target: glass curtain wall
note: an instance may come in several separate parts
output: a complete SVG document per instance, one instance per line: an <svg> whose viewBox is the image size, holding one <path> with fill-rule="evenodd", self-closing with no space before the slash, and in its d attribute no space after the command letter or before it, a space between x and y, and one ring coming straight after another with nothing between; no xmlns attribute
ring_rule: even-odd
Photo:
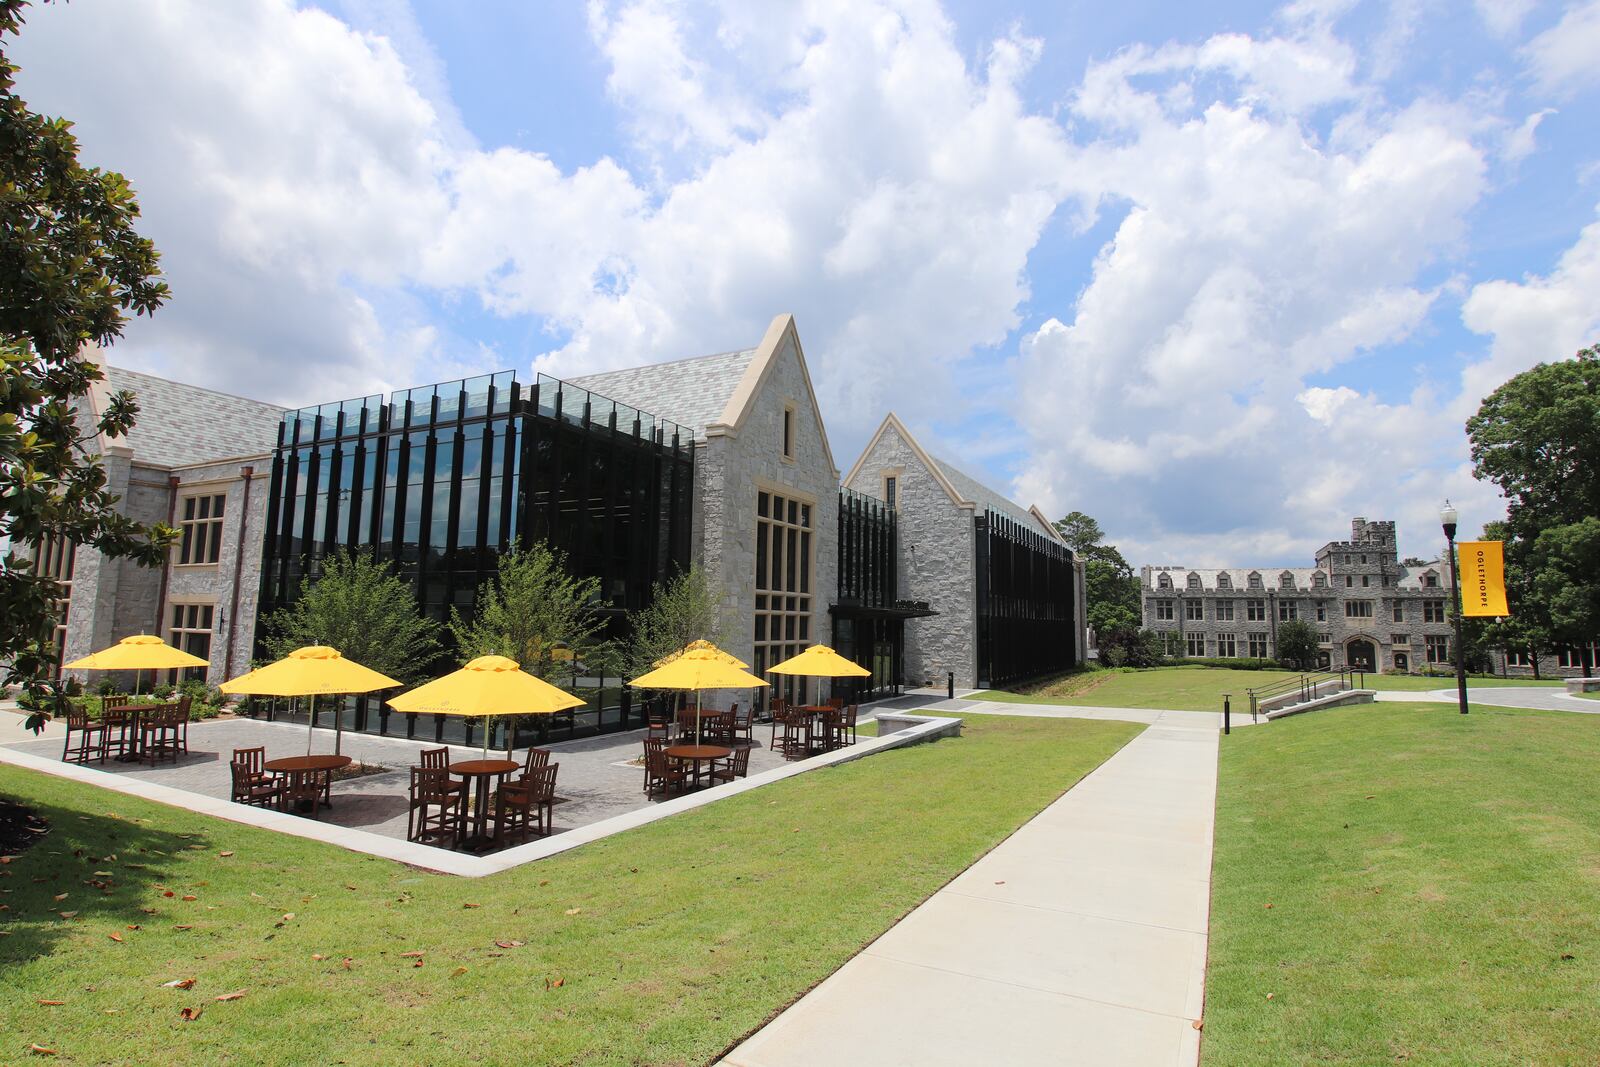
<svg viewBox="0 0 1600 1067"><path fill-rule="evenodd" d="M834 650L874 673L867 679L834 681L834 692L856 703L897 693L902 672L905 617L928 612L906 611L897 596L897 514L888 503L842 487L839 493L838 569L839 581L838 599L832 609Z"/></svg>
<svg viewBox="0 0 1600 1067"><path fill-rule="evenodd" d="M647 605L654 586L689 565L693 462L691 433L680 426L542 375L529 385L503 373L303 409L285 414L273 463L258 619L293 601L302 582L315 581L328 554L342 548L372 551L413 584L422 613L443 623L453 607L470 617L479 587L493 577L501 551L542 539L564 552L572 572L601 581L601 609L617 637L625 632L627 614ZM570 682L591 697L589 707L556 717L534 717L516 740L546 740L623 728L630 724L631 702L615 680L577 677ZM351 701L342 709L352 729L475 744L471 721L393 714L378 701ZM456 665L448 655L432 668L442 674Z"/></svg>
<svg viewBox="0 0 1600 1067"><path fill-rule="evenodd" d="M1045 674L1069 669L1076 664L1077 636L1073 615L1076 594L1072 552L1056 541L990 509L975 518L977 569L978 686L982 688L997 687Z"/></svg>

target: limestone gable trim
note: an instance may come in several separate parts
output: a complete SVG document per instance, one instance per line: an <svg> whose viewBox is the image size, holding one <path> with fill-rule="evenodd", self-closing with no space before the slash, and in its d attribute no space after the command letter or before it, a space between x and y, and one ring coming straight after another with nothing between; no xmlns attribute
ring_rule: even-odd
<svg viewBox="0 0 1600 1067"><path fill-rule="evenodd" d="M922 465L958 508L975 511L977 503L963 498L943 471L896 415L891 411L886 416L849 473L843 481L846 486L854 482L877 447L885 432L892 428L903 439Z"/></svg>
<svg viewBox="0 0 1600 1067"><path fill-rule="evenodd" d="M1027 510L1032 514L1051 538L1064 546L1066 542L1054 524L1040 510L1036 505L1030 505Z"/></svg>
<svg viewBox="0 0 1600 1067"><path fill-rule="evenodd" d="M805 387L805 396L817 425L824 454L830 468L837 478L838 467L831 450L824 422L792 314L784 313L774 317L762 341L727 403L720 418L705 427L706 438L718 436L737 437L753 408L757 398L774 371L785 339L791 339Z"/></svg>

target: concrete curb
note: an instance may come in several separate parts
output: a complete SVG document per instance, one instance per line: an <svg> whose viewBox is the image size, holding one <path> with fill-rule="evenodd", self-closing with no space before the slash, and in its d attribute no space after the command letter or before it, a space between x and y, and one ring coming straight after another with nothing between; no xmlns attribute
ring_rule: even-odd
<svg viewBox="0 0 1600 1067"><path fill-rule="evenodd" d="M0 762L237 823L267 829L438 872L465 877L484 877L561 852L816 769L839 765L884 751L935 739L959 730L960 720L947 717L904 716L918 720L915 724L882 737L861 739L856 745L802 760L742 780L707 789L486 856L472 856L270 810L253 807L106 772L94 768L19 752L0 746Z"/></svg>

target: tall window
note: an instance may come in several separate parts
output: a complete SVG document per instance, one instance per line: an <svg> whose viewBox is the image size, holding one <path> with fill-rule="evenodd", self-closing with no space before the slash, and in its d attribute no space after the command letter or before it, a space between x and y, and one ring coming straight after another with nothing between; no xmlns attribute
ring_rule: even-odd
<svg viewBox="0 0 1600 1067"><path fill-rule="evenodd" d="M1558 667L1565 669L1579 669L1583 667L1585 652L1582 647L1567 647L1559 650L1557 657ZM1600 653L1600 646L1590 645L1588 651L1589 661L1591 665L1595 664Z"/></svg>
<svg viewBox="0 0 1600 1067"><path fill-rule="evenodd" d="M1203 621L1204 617L1203 601L1190 599L1185 602L1185 619L1188 621Z"/></svg>
<svg viewBox="0 0 1600 1067"><path fill-rule="evenodd" d="M1426 658L1429 663L1446 663L1450 662L1449 647L1449 638L1445 636L1428 636L1425 638L1426 644Z"/></svg>
<svg viewBox="0 0 1600 1067"><path fill-rule="evenodd" d="M1327 607L1325 601L1318 601L1316 608L1316 622L1327 622Z"/></svg>
<svg viewBox="0 0 1600 1067"><path fill-rule="evenodd" d="M1158 621L1171 621L1174 617L1173 601L1169 599L1159 599L1155 601L1155 616Z"/></svg>
<svg viewBox="0 0 1600 1067"><path fill-rule="evenodd" d="M795 456L795 408L790 404L783 410L782 437L782 454L784 458L792 460Z"/></svg>
<svg viewBox="0 0 1600 1067"><path fill-rule="evenodd" d="M1505 654L1505 662L1508 667L1514 667L1531 668L1532 662L1530 654L1525 650L1507 650Z"/></svg>
<svg viewBox="0 0 1600 1067"><path fill-rule="evenodd" d="M1405 621L1404 603L1400 601L1394 601L1392 608L1392 618L1394 622L1401 622Z"/></svg>
<svg viewBox="0 0 1600 1067"><path fill-rule="evenodd" d="M1229 633L1217 634L1217 656L1222 657L1233 657L1237 655L1236 635Z"/></svg>
<svg viewBox="0 0 1600 1067"><path fill-rule="evenodd" d="M1186 650L1189 657L1199 658L1205 656L1205 635L1201 633L1190 632L1185 635L1187 646Z"/></svg>
<svg viewBox="0 0 1600 1067"><path fill-rule="evenodd" d="M1217 599L1216 604L1216 617L1217 621L1233 621L1235 617L1235 606L1232 600Z"/></svg>
<svg viewBox="0 0 1600 1067"><path fill-rule="evenodd" d="M1298 617L1298 610L1296 601L1280 601L1278 607L1279 621L1295 621Z"/></svg>
<svg viewBox="0 0 1600 1067"><path fill-rule="evenodd" d="M1251 599L1246 601L1247 613L1247 621L1266 621L1266 601L1259 599Z"/></svg>
<svg viewBox="0 0 1600 1067"><path fill-rule="evenodd" d="M1249 656L1255 658L1264 658L1268 656L1268 634L1263 632L1253 632L1248 635Z"/></svg>
<svg viewBox="0 0 1600 1067"><path fill-rule="evenodd" d="M813 505L762 490L758 495L755 616L754 621L754 672L764 676L765 669L801 652L811 640L813 561ZM774 695L793 700L801 693L800 684L792 679L774 682Z"/></svg>
<svg viewBox="0 0 1600 1067"><path fill-rule="evenodd" d="M57 676L64 658L75 554L75 544L64 536L50 537L39 543L35 552L35 574L54 580L60 588L60 595L55 601L56 624L53 633L53 641Z"/></svg>
<svg viewBox="0 0 1600 1067"><path fill-rule="evenodd" d="M1344 613L1346 618L1359 619L1368 619L1373 617L1373 605L1371 601L1352 600L1344 602Z"/></svg>
<svg viewBox="0 0 1600 1067"><path fill-rule="evenodd" d="M209 604L180 604L172 604L169 643L192 655L209 660L211 649L214 607ZM206 676L206 668L193 667L182 670L183 679L194 678L204 680Z"/></svg>
<svg viewBox="0 0 1600 1067"><path fill-rule="evenodd" d="M179 565L214 564L219 560L226 495L221 494L184 497L181 503L180 525Z"/></svg>
<svg viewBox="0 0 1600 1067"><path fill-rule="evenodd" d="M897 477L894 475L887 475L884 480L884 496L885 502L889 508L894 509L897 505Z"/></svg>
<svg viewBox="0 0 1600 1067"><path fill-rule="evenodd" d="M1446 621L1445 612L1445 604L1443 600L1425 600L1423 604L1423 622L1428 623L1441 623Z"/></svg>

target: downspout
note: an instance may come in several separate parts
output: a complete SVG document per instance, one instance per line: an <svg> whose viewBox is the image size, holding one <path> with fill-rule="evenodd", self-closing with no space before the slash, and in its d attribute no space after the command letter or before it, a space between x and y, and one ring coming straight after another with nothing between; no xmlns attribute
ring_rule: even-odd
<svg viewBox="0 0 1600 1067"><path fill-rule="evenodd" d="M228 639L225 655L224 679L232 677L240 583L245 548L251 485L253 474L253 466L243 466L240 471L244 484L242 499L239 532L236 547L236 555L228 623Z"/></svg>

